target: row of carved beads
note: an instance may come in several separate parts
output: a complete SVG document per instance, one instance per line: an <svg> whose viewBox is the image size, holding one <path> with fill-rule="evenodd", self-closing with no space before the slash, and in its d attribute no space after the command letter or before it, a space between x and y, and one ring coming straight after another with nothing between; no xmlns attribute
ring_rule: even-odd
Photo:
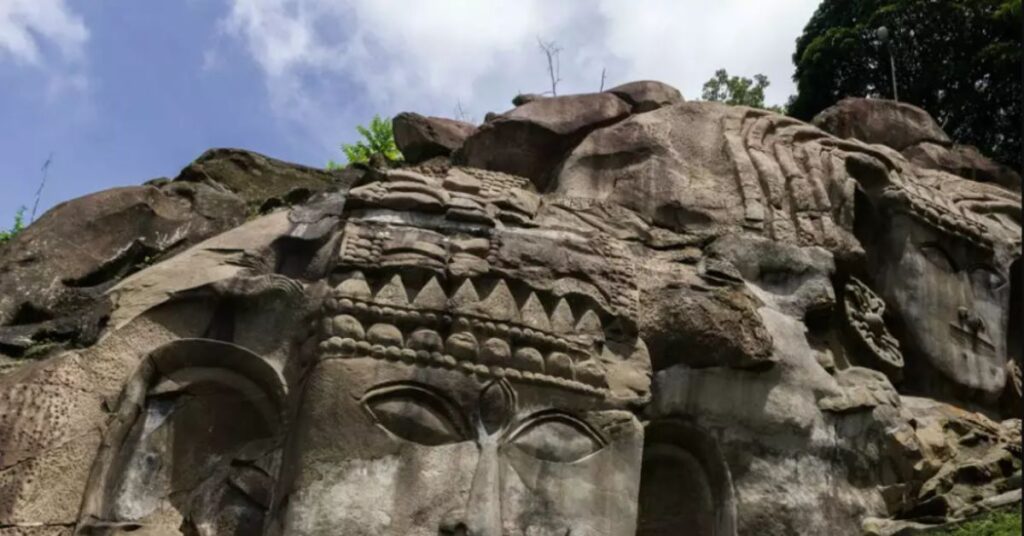
<svg viewBox="0 0 1024 536"><path fill-rule="evenodd" d="M437 351L416 350L372 343L368 340L357 340L349 338L333 337L320 343L319 348L322 359L368 357L406 363L411 365L428 367L435 366L491 378L507 378L577 391L590 395L604 397L609 396L609 391L596 384L584 383L583 379L588 378L594 380L598 373L596 366L577 367L576 374L582 374L582 378L576 379L528 370L524 370L510 366L490 365L469 361L461 361L451 354ZM572 371L572 361L562 353L562 364ZM522 348L516 355L523 356L522 352ZM537 360L541 359L537 351ZM603 383L603 374L600 379Z"/></svg>
<svg viewBox="0 0 1024 536"><path fill-rule="evenodd" d="M389 323L378 322L365 329L359 319L351 315L341 314L324 320L323 330L325 338L320 347L321 355L331 355L379 346L386 348L398 358L404 355L409 359L427 359L432 355L449 356L457 361L477 364L486 366L512 369L516 371L579 381L593 386L604 387L605 381L603 369L596 361L590 360L575 362L567 353L555 350L543 355L541 351L531 346L512 345L504 338L483 336L482 341L471 331L455 331L444 339L438 331L424 327L417 328L406 337L398 327Z"/></svg>

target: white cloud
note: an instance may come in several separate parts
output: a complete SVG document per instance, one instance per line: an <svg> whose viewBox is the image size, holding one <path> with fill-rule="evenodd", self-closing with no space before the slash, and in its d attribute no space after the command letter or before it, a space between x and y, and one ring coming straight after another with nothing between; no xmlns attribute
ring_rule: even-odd
<svg viewBox="0 0 1024 536"><path fill-rule="evenodd" d="M5 56L12 58L15 62L40 65L44 62L44 43L55 47L64 61L78 61L82 58L84 46L89 36L88 31L80 17L71 12L63 0L2 0L0 4L0 60Z"/></svg>
<svg viewBox="0 0 1024 536"><path fill-rule="evenodd" d="M27 66L38 72L44 79L45 89L43 93L48 100L54 101L68 94L86 94L91 84L85 72L85 47L90 35L81 17L72 12L63 0L0 0L0 66L8 59L16 66Z"/></svg>
<svg viewBox="0 0 1024 536"><path fill-rule="evenodd" d="M390 115L402 110L452 116L458 103L478 121L488 111L503 111L517 92L542 92L548 87L544 61L536 39L555 40L562 48L560 94L597 90L602 68L608 69L608 86L636 79L658 79L677 86L688 98L699 98L702 84L720 67L735 75L767 74L772 84L767 91L768 103L783 103L793 90L791 57L795 40L821 0L518 0L514 1L458 0L438 1L404 0L229 0L231 7L222 28L240 42L264 74L274 111L295 120L326 148L333 147L354 122L364 122L375 113Z"/></svg>

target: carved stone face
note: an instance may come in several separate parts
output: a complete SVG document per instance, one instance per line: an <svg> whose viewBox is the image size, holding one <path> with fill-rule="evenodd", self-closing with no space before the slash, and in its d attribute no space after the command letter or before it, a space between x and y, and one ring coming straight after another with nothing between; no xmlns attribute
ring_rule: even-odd
<svg viewBox="0 0 1024 536"><path fill-rule="evenodd" d="M905 326L906 335L913 347L944 375L957 384L981 391L990 396L997 396L1005 386L1006 338L1010 290L1006 267L997 265L991 254L964 240L951 237L905 214L894 216L890 232L884 235L884 245L876 256L880 291L897 310Z"/></svg>
<svg viewBox="0 0 1024 536"><path fill-rule="evenodd" d="M349 216L332 255L327 295L315 341L315 358L298 390L298 418L290 430L272 518L272 533L295 535L572 535L633 536L635 529L643 441L641 424L626 404L641 402L648 392L649 359L635 327L635 285L622 246L608 236L546 229L531 221L540 203L524 179L476 171L445 170L440 177L411 171L391 172L351 191Z"/></svg>
<svg viewBox="0 0 1024 536"><path fill-rule="evenodd" d="M565 393L562 389L515 381L488 379L443 367L424 368L370 358L356 357L322 361L309 376L302 405L307 409L294 430L296 446L285 463L296 471L283 512L284 534L408 535L459 534L488 535L564 535L633 535L642 442L640 424L631 413L604 409L593 397Z"/></svg>

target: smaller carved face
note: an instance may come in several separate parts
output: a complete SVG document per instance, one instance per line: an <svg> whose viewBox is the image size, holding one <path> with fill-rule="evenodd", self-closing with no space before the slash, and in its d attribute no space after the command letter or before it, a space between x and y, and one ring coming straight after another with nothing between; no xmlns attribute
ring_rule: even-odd
<svg viewBox="0 0 1024 536"><path fill-rule="evenodd" d="M980 390L990 396L998 396L1005 384L1007 311L1009 306L1009 287L1005 267L995 266L990 254L966 242L948 237L908 216L900 215L894 217L892 231L886 238L886 245L877 256L881 276L879 280L882 293L896 308L905 325L911 344L950 380L962 386Z"/></svg>
<svg viewBox="0 0 1024 536"><path fill-rule="evenodd" d="M294 450L288 460L295 477L284 509L285 534L518 535L633 535L642 443L640 424L631 413L604 409L598 399L539 385L483 378L457 371L417 367L366 358L322 361L309 376Z"/></svg>

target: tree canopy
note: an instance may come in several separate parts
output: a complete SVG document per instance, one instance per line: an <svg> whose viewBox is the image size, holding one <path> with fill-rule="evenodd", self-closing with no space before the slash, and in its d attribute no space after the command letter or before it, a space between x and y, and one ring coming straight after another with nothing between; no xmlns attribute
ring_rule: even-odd
<svg viewBox="0 0 1024 536"><path fill-rule="evenodd" d="M739 76L730 76L725 69L720 69L715 72L714 76L703 85L702 92L702 99L709 101L722 102L726 104L747 106L770 109L782 112L779 108L774 106L770 107L764 105L764 91L770 84L767 77L762 74L756 74L753 79Z"/></svg>
<svg viewBox="0 0 1024 536"><path fill-rule="evenodd" d="M797 41L795 55L797 92L788 112L804 121L846 96L893 98L888 50L891 46L895 63L899 99L927 110L955 141L974 145L1003 162L1019 168L1021 164L1021 61L1021 0L824 0ZM883 25L889 30L889 48L878 39L875 31Z"/></svg>

